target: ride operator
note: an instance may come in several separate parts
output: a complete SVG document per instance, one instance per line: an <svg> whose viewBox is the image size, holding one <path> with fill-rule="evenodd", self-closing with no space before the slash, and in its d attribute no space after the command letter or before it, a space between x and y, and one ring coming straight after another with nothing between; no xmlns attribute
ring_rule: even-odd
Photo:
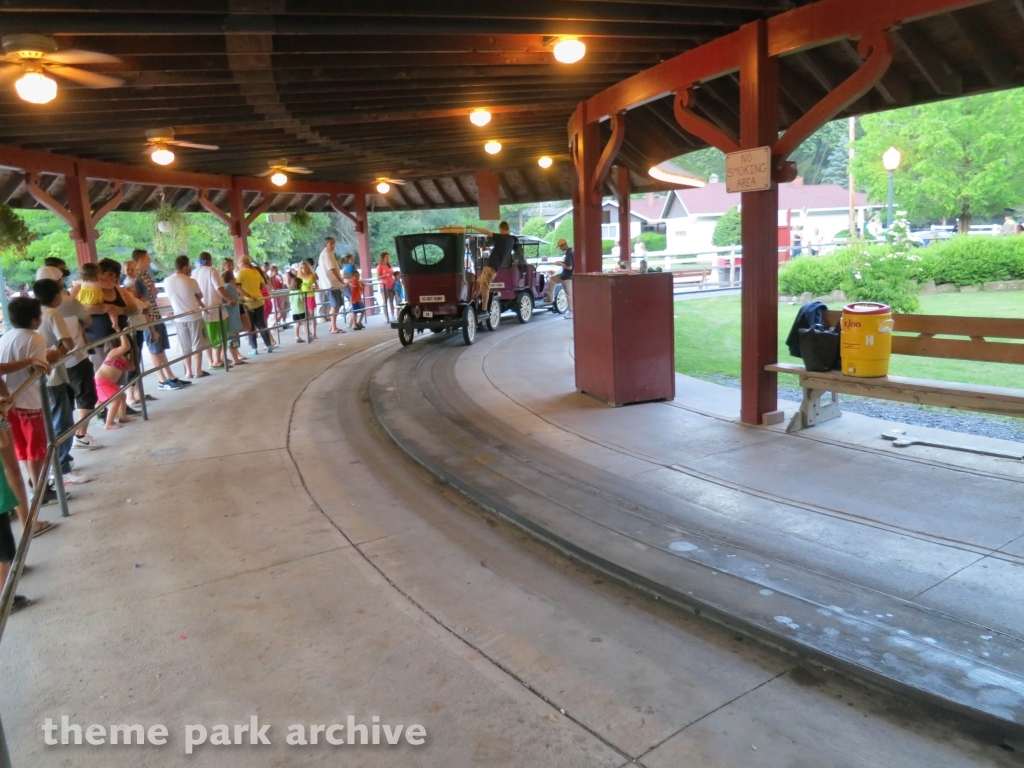
<svg viewBox="0 0 1024 768"><path fill-rule="evenodd" d="M507 257L511 255L517 243L517 238L510 233L510 228L507 222L502 221L499 226L499 233L497 234L480 227L467 227L489 236L491 240L491 248L490 253L478 277L476 295L481 299L481 311L486 312L489 307L489 295L490 287L494 277Z"/></svg>

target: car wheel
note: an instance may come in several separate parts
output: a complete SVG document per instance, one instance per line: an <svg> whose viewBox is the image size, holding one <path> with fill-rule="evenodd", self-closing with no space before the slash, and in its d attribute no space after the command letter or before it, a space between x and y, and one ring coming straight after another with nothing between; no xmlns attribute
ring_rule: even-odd
<svg viewBox="0 0 1024 768"><path fill-rule="evenodd" d="M492 297L490 305L484 320L485 328L489 331L494 331L498 328L500 324L502 308L500 299L496 297Z"/></svg>
<svg viewBox="0 0 1024 768"><path fill-rule="evenodd" d="M556 286L554 299L551 310L560 314L565 312L568 307L568 303L567 296L564 289L561 285Z"/></svg>
<svg viewBox="0 0 1024 768"><path fill-rule="evenodd" d="M399 325L398 332L399 339L402 346L408 346L413 342L414 336L414 331L412 324L411 311L407 308L403 308L399 314L398 321Z"/></svg>
<svg viewBox="0 0 1024 768"><path fill-rule="evenodd" d="M477 317L475 309L472 304L467 304L464 308L462 313L463 321L462 332L465 345L471 345L475 342L477 327Z"/></svg>
<svg viewBox="0 0 1024 768"><path fill-rule="evenodd" d="M517 297L516 312L517 320L522 324L528 323L532 316L534 307L533 297L527 292L523 292Z"/></svg>

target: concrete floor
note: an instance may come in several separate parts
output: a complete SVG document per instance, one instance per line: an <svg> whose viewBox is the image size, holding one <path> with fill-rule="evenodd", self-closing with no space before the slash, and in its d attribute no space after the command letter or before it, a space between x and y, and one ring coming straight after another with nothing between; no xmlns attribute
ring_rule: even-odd
<svg viewBox="0 0 1024 768"><path fill-rule="evenodd" d="M599 766L900 766L937 768L1020 764L999 740L946 716L873 693L736 638L727 632L602 579L481 510L416 466L382 433L367 404L366 381L398 347L390 331L374 329L262 355L240 371L216 375L183 392L157 392L150 423L98 435L109 447L77 456L79 469L97 480L75 489L71 518L34 543L22 591L38 603L12 618L0 650L0 710L15 766ZM429 736L422 747L286 746L287 724L344 722L349 714L364 722L423 723ZM43 746L41 722L67 714L75 723L165 723L171 735L165 747ZM246 722L254 714L271 725L271 746L204 746L185 756L184 725Z"/></svg>

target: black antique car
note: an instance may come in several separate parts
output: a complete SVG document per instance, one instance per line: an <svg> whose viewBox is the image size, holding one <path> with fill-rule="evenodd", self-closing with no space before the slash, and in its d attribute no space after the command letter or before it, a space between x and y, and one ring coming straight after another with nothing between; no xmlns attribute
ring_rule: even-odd
<svg viewBox="0 0 1024 768"><path fill-rule="evenodd" d="M474 343L478 324L477 302L471 301L474 279L466 271L466 236L464 232L445 231L439 232L403 235L395 237L395 248L399 263L406 299L392 328L398 330L399 339L403 346L411 344L417 331L429 330L439 332L461 329L466 345Z"/></svg>

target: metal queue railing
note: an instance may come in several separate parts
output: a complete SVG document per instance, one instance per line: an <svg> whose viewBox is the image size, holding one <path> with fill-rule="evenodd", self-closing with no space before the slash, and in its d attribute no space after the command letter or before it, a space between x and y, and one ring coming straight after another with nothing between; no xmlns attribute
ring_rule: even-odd
<svg viewBox="0 0 1024 768"><path fill-rule="evenodd" d="M290 317L290 307L287 303L282 318L275 301L275 324L229 335L225 304L221 304L175 315L163 316L158 320L137 324L86 344L83 348L104 350L124 337L128 337L135 368L115 395L97 406L59 435L54 433L52 407L46 382L47 371L36 369L9 397L9 402L0 408L4 415L12 407L16 397L32 386L40 387L48 447L43 468L26 501L29 511L10 572L0 595L0 642L7 623L32 537L32 532L47 486L47 474L51 472L61 517L69 517L68 500L60 464L59 446L72 437L112 400L137 385L141 414L145 422L149 419L144 383L145 377L218 347L221 351L225 373L231 370L229 344L235 340L241 345L242 337L276 332L280 343L280 331L292 327L295 323ZM221 340L216 343L206 343L157 367L147 368L138 341L138 333L156 326L195 316L205 319L213 311L217 312ZM329 317L318 315L320 309L331 304L319 300L326 294L325 290L300 292L304 300L311 295L316 299L313 312L307 310L304 322L308 338L311 325ZM289 298L295 291L277 290L261 297L265 302ZM375 302L359 313L380 313L384 308ZM343 322L353 310L342 306L337 313ZM51 364L55 366L63 363L67 356ZM251 303L251 300L241 299L238 304ZM365 295L372 295L372 287ZM80 347L72 353L82 352ZM372 286L373 281L363 281Z"/></svg>

